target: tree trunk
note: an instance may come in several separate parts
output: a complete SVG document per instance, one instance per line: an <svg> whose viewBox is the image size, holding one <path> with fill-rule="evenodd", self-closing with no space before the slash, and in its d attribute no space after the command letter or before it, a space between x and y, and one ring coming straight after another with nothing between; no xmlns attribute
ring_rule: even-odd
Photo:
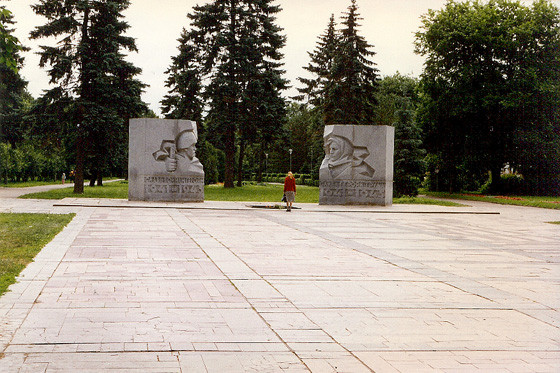
<svg viewBox="0 0 560 373"><path fill-rule="evenodd" d="M237 185L238 187L242 187L243 177L243 162L245 147L245 141L241 140L240 145L239 155L238 162L238 178Z"/></svg>
<svg viewBox="0 0 560 373"><path fill-rule="evenodd" d="M84 194L84 165L85 161L84 138L85 128L84 130L85 108L82 102L78 109L79 113L77 145L76 162L74 189L74 194ZM81 28L82 36L82 43L85 43L88 39L89 10L89 6L84 9L84 16ZM87 78L82 75L81 78L82 94L82 100L89 91L89 82ZM82 64L80 67L82 74L84 69L84 62L82 59Z"/></svg>
<svg viewBox="0 0 560 373"><path fill-rule="evenodd" d="M501 167L494 166L491 170L491 175L492 181L490 186L490 190L492 194L499 194L501 191Z"/></svg>
<svg viewBox="0 0 560 373"><path fill-rule="evenodd" d="M261 146L259 148L258 158L259 160L257 177L257 181L258 183L262 183L263 165L263 157L264 153L263 148L264 146L261 142Z"/></svg>
<svg viewBox="0 0 560 373"><path fill-rule="evenodd" d="M75 176L74 187L73 194L84 194L84 157L83 140L82 129L78 127L77 150Z"/></svg>
<svg viewBox="0 0 560 373"><path fill-rule="evenodd" d="M97 176L97 186L103 186L102 176L102 172L100 171L98 171Z"/></svg>

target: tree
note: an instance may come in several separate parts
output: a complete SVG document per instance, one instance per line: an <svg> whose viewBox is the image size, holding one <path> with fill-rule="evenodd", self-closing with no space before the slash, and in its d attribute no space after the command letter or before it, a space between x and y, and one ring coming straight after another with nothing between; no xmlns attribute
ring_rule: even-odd
<svg viewBox="0 0 560 373"><path fill-rule="evenodd" d="M12 34L14 30L10 28L14 23L13 15L1 5L0 10L0 51L3 53L0 57L0 141L7 141L13 146L22 141L24 133L23 124L23 118L25 114L26 103L32 99L26 90L27 82L19 75L18 70L23 64L24 59L19 53L20 50L26 50L17 40Z"/></svg>
<svg viewBox="0 0 560 373"><path fill-rule="evenodd" d="M22 49L18 39L12 34L12 30L8 29L9 25L13 24L13 16L11 12L3 6L0 6L0 66L8 68L17 73L18 67L21 63L20 59L18 56L18 51Z"/></svg>
<svg viewBox="0 0 560 373"><path fill-rule="evenodd" d="M76 145L76 175L74 193L83 193L84 168L89 164L92 174L92 179L101 182L101 177L111 159L126 151L126 120L132 116L139 116L147 111L147 107L139 98L144 85L134 78L141 70L125 61L122 49L136 52L135 39L122 35L129 27L123 19L122 13L131 3L127 0L67 0L63 4L55 0L40 0L38 4L31 6L36 13L47 18L47 23L31 32L31 37L35 39L45 37L61 37L56 47L42 46L40 66L50 65L49 76L57 86L46 93L44 101L53 104L64 103L67 114L68 133L74 136Z"/></svg>
<svg viewBox="0 0 560 373"><path fill-rule="evenodd" d="M560 127L559 113L560 93L560 45L559 12L550 2L543 0L535 1L530 8L512 0L492 0L486 3L475 0L458 3L450 0L441 11L431 11L422 17L423 26L416 36L416 52L426 57L425 69L421 79L423 103L420 111L428 149L443 162L440 171L451 191L461 189L460 174L466 172L478 176L490 170L492 177L491 191L499 192L501 168L507 163L530 176L532 170L540 169L539 174L552 185L558 174L559 156ZM546 167L539 166L536 159L529 157L537 149L536 144L549 144L553 146L546 151L547 158Z"/></svg>
<svg viewBox="0 0 560 373"><path fill-rule="evenodd" d="M169 94L165 95L162 101L162 113L166 118L177 119L186 119L195 121L200 125L202 121L203 114L202 81L201 51L194 39L194 35L183 28L179 41L179 55L173 56L171 65L166 72L169 76L166 81L165 86L169 88Z"/></svg>
<svg viewBox="0 0 560 373"><path fill-rule="evenodd" d="M332 80L326 89L325 106L329 110L333 107L333 119L326 118L325 124L373 124L374 118L374 111L376 103L375 94L377 83L377 70L374 66L375 64L368 59L376 54L370 50L372 46L358 33L359 26L358 21L362 19L359 15L356 0L352 0L347 12L344 14L342 23L343 27L340 33L340 39L331 74Z"/></svg>
<svg viewBox="0 0 560 373"><path fill-rule="evenodd" d="M203 87L202 82L203 75L202 56L201 50L195 42L195 35L184 28L179 39L179 52L177 56L173 56L171 65L166 72L168 76L166 82L169 92L161 102L162 106L162 112L166 118L194 120L197 124L198 132L197 155L205 169L205 183L218 182L218 166L219 158L217 149L207 141L203 118L203 112L204 100L202 96Z"/></svg>
<svg viewBox="0 0 560 373"><path fill-rule="evenodd" d="M203 86L202 97L208 110L205 120L208 127L209 140L225 151L225 187L233 187L236 151L239 144L238 173L241 178L244 154L247 145L260 139L266 140L266 136L281 127L285 104L280 94L286 87L286 80L282 78L283 74L280 49L285 45L285 37L280 35L281 29L274 23L275 19L274 15L280 11L280 7L272 5L272 0L215 0L207 4L194 7L193 13L189 15L191 22L191 30L185 34L184 42L191 42L199 48L190 48L193 53L189 58L200 63L201 81L209 82ZM197 78L193 76L189 81L194 82Z"/></svg>
<svg viewBox="0 0 560 373"><path fill-rule="evenodd" d="M418 91L418 79L408 76L404 76L397 72L397 73L391 76L385 76L379 82L378 88L375 95L377 104L375 111L375 123L378 125L393 125L397 118L396 114L400 110L411 110L416 111L420 102Z"/></svg>
<svg viewBox="0 0 560 373"><path fill-rule="evenodd" d="M339 36L336 30L335 18L332 14L326 31L320 36L315 48L312 52L308 52L310 62L304 69L312 74L312 78L305 78L299 77L298 80L303 84L303 88L298 88L300 95L295 98L301 101L305 101L314 108L323 112L323 117L325 122L331 122L334 115L332 111L332 107L324 107L327 88L332 82L332 70L335 57L339 47Z"/></svg>
<svg viewBox="0 0 560 373"><path fill-rule="evenodd" d="M422 147L421 131L414 121L414 110L398 110L395 115L397 120L394 124L395 130L394 181L394 194L396 197L405 196L416 196L421 183L424 171L424 157L426 152Z"/></svg>

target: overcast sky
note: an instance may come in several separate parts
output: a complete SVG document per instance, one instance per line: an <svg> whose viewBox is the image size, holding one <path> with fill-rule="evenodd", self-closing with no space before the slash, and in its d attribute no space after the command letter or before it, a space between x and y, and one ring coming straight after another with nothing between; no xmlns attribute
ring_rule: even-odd
<svg viewBox="0 0 560 373"><path fill-rule="evenodd" d="M158 114L160 114L160 101L167 92L164 84L166 77L164 71L170 66L171 56L177 55L178 39L183 27L188 27L187 14L191 12L194 5L210 2L208 0L131 0L131 5L125 13L126 20L131 26L127 34L135 38L139 52L130 55L129 60L144 71L139 79L148 85L142 99ZM420 27L420 16L430 9L441 9L447 0L358 0L359 13L363 19L359 32L370 43L377 54L373 58L382 76L389 75L399 72L406 75L419 76L422 70L423 59L413 53L414 34ZM284 9L277 15L277 24L284 29L287 41L284 51L286 76L293 85L297 86L296 78L306 74L302 67L308 64L307 52L314 49L318 37L326 28L331 14L334 14L337 21L350 4L350 0L278 0L274 2ZM31 48L30 52L25 53L25 65L20 74L29 82L28 89L35 98L49 87L45 70L38 67L39 58L36 54L39 45L48 44L46 40L29 40L29 33L35 26L45 24L45 19L34 14L30 7L38 0L4 0L0 2L11 10L17 23L15 34L23 44ZM293 95L297 92L293 88L286 95ZM554 0L555 5L560 6L560 0Z"/></svg>

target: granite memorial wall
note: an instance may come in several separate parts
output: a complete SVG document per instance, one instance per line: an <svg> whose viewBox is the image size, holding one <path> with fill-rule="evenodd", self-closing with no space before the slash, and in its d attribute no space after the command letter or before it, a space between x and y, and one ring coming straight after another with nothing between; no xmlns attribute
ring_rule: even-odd
<svg viewBox="0 0 560 373"><path fill-rule="evenodd" d="M186 120L178 120L143 118L129 120L129 183L128 198L132 201L204 202L204 172L202 164L196 157L196 145L198 137L196 122Z"/></svg>
<svg viewBox="0 0 560 373"><path fill-rule="evenodd" d="M324 131L324 141L325 157L320 168L320 193L319 204L326 205L392 205L393 183L394 128L390 126L334 125L327 125Z"/></svg>

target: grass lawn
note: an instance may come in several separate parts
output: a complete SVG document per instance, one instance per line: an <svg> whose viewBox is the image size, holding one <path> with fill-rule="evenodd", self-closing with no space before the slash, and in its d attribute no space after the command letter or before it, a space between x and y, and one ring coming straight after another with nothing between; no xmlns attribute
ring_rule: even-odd
<svg viewBox="0 0 560 373"><path fill-rule="evenodd" d="M247 185L230 189L226 189L221 185L209 185L205 186L205 200L210 201L236 201L259 202L276 202L280 203L283 193L283 186L280 184L264 184L260 185ZM72 188L57 189L45 192L27 194L18 198L48 199L77 198L105 198L124 199L128 198L128 181L115 181L117 182L108 183L101 187L94 187L84 186L84 195L75 195ZM318 203L319 199L319 188L301 185L297 189L296 203ZM394 204L427 204L449 206L465 206L454 202L437 200L425 198L415 198L406 197L392 200Z"/></svg>
<svg viewBox="0 0 560 373"><path fill-rule="evenodd" d="M33 259L38 252L57 234L71 221L75 214L56 215L50 214L30 214L2 213L0 216L0 295L6 291L9 285L15 282L15 278Z"/></svg>
<svg viewBox="0 0 560 373"><path fill-rule="evenodd" d="M107 183L100 187L96 186L94 187L84 186L84 195L77 195L73 193L73 187L54 189L49 191L36 193L32 193L21 196L18 198L33 199L62 199L68 197L74 198L78 197L83 198L127 198L128 182L124 181L116 181Z"/></svg>
<svg viewBox="0 0 560 373"><path fill-rule="evenodd" d="M55 181L38 181L16 182L10 182L6 184L5 184L0 180L0 187L17 188L21 188L38 186L51 185L56 185L61 184L61 180ZM103 178L103 182L118 179L114 177L113 177ZM73 181L67 178L66 183L67 184L71 184ZM86 180L86 182L90 182L88 181Z"/></svg>
<svg viewBox="0 0 560 373"><path fill-rule="evenodd" d="M61 184L61 181L30 181L26 182L10 182L6 184L2 183L0 183L0 187L17 188L30 187L48 185L52 185Z"/></svg>
<svg viewBox="0 0 560 373"><path fill-rule="evenodd" d="M454 194L439 192L423 192L427 195L439 198L443 198L478 201L508 205L526 206L553 209L560 209L560 197L548 197L526 196L499 196L483 195L475 193L458 193Z"/></svg>

